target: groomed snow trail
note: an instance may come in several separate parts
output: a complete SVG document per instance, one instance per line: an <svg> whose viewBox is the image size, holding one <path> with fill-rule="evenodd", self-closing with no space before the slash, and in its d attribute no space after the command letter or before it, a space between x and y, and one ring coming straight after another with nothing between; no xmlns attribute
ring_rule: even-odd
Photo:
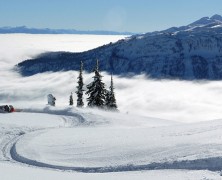
<svg viewBox="0 0 222 180"><path fill-rule="evenodd" d="M118 172L131 171L166 169L210 170L219 172L222 168L222 122L221 120L192 124L179 124L156 119L139 120L137 121L133 118L124 122L117 126L115 116L119 118L123 118L121 114L110 114L108 113L94 114L90 112L86 113L69 109L63 110L26 110L31 117L35 112L40 117L45 114L49 119L52 116L60 121L52 126L35 128L28 127L18 128L18 132L13 135L10 139L5 138L5 142L2 149L4 160L12 162L17 162L26 164L32 166L62 170L69 170L90 173ZM156 124L152 123L156 120Z"/></svg>
<svg viewBox="0 0 222 180"><path fill-rule="evenodd" d="M84 123L84 119L80 115L76 114L72 114L72 119L68 116L65 117L61 116L57 116L53 115L53 113L49 111L48 113L44 114L43 111L35 110L36 111L30 110L25 110L21 113L5 114L0 118L2 118L0 124L0 149L1 147L0 156L0 161L18 162L20 162L13 158L12 151L13 147L19 139L22 139L22 137L30 133L37 132L41 133L39 132L46 131L52 129L56 129L64 127L73 127L78 125ZM61 112L57 111L57 114L61 114ZM13 120L11 120L12 116L13 114ZM34 119L29 119L31 117ZM32 114L32 116L29 115Z"/></svg>

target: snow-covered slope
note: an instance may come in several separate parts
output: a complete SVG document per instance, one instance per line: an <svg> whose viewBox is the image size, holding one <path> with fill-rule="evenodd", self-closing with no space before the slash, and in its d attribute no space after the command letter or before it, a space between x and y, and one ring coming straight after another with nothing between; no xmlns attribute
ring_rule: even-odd
<svg viewBox="0 0 222 180"><path fill-rule="evenodd" d="M187 26L176 28L171 28L163 31L132 36L132 37L121 40L115 43L111 43L89 51L81 53L71 53L65 52L49 53L43 54L36 58L31 60L28 60L18 64L20 71L23 75L32 75L38 73L49 71L74 70L79 70L80 59L84 61L84 69L90 72L93 68L97 57L100 61L100 68L105 71L112 72L116 74L124 74L133 73L137 74L144 73L153 78L165 78L184 79L188 80L193 79L202 79L217 80L222 79L222 17L218 15L215 15L210 18L206 17L199 20Z"/></svg>
<svg viewBox="0 0 222 180"><path fill-rule="evenodd" d="M3 176L3 180L11 179L26 179L32 171L31 177L45 179L49 177L54 177L53 179L69 178L88 179L110 179L135 178L144 179L150 178L155 180L170 179L202 179L207 178L216 179L220 179L221 161L222 152L221 139L222 120L191 124L176 123L171 121L148 118L145 119L139 116L133 117L129 115L118 113L110 113L97 110L68 108L59 108L49 107L41 108L37 107L30 109L26 109L21 113L14 113L10 115L10 120L6 114L0 114L0 126L1 130L0 143L0 172L4 171ZM136 171L147 170L158 170L160 171L146 171L139 173ZM19 174L17 167L24 173ZM75 172L88 172L86 174ZM206 171L211 169L213 172ZM19 122L14 124L14 121Z"/></svg>

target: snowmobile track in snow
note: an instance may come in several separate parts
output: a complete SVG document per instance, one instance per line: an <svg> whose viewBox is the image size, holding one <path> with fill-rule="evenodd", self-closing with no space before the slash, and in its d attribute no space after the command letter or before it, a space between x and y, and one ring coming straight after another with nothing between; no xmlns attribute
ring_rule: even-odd
<svg viewBox="0 0 222 180"><path fill-rule="evenodd" d="M11 154L10 152L12 147L19 138L24 135L24 133L20 133L19 135L14 137L4 145L3 150L2 148L3 155L5 159L5 161L10 161L12 159Z"/></svg>
<svg viewBox="0 0 222 180"><path fill-rule="evenodd" d="M66 170L71 171L69 170L87 173L99 173L116 172L133 171L150 170L154 170L173 169L177 169L198 170L203 170L220 171L222 168L221 166L222 162L222 157L207 158L205 159L189 160L179 161L160 163L153 163L145 165L133 165L102 167L75 167L63 166L53 165L45 163L40 162L26 158L18 154L16 150L16 143L18 140L15 142L10 150L10 152L12 159L18 162L26 164L33 166L44 168L48 168L60 170Z"/></svg>
<svg viewBox="0 0 222 180"><path fill-rule="evenodd" d="M16 148L17 142L21 139L27 134L38 131L42 130L46 131L54 128L46 128L44 129L40 129L29 132L24 132L19 134L13 138L4 146L3 151L4 156L7 161L22 163L31 166L54 169L56 170L75 171L87 173L95 173L118 172L131 171L152 170L175 169L199 170L205 170L218 171L222 170L222 157L215 157L202 159L190 160L177 161L169 162L155 163L155 162L147 164L140 165L136 165L130 164L118 166L96 167L76 167L64 166L49 164L30 159L24 157L18 153ZM82 115L76 113L69 115L78 119L79 124L83 123L83 125L86 121ZM63 120L66 125L71 127L76 123L72 124L69 118L68 121L65 117L62 117ZM63 115L62 112L56 112L55 114L59 115ZM53 113L48 113L51 114Z"/></svg>

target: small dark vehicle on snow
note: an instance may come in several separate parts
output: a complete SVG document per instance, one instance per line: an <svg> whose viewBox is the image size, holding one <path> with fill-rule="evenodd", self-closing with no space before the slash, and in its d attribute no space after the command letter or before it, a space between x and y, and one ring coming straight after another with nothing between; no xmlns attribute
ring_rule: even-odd
<svg viewBox="0 0 222 180"><path fill-rule="evenodd" d="M15 110L13 106L11 105L4 105L0 106L0 113L8 113L15 112Z"/></svg>

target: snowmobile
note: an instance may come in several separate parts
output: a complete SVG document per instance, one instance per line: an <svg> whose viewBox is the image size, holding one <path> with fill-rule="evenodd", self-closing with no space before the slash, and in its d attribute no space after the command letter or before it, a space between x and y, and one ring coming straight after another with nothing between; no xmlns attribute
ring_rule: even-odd
<svg viewBox="0 0 222 180"><path fill-rule="evenodd" d="M15 112L15 110L13 106L11 105L4 105L0 106L0 113L8 113Z"/></svg>

